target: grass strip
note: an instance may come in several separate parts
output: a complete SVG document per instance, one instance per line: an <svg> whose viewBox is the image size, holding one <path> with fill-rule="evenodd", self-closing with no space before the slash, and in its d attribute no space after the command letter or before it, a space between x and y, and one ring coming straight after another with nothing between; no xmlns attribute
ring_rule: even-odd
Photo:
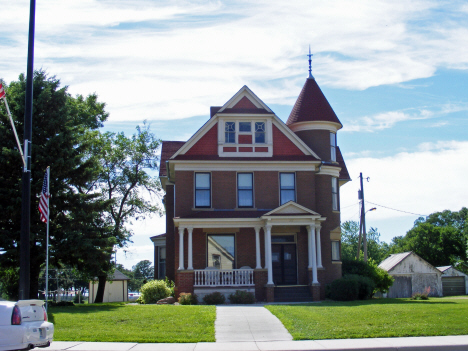
<svg viewBox="0 0 468 351"><path fill-rule="evenodd" d="M325 302L310 304L288 305L271 305L265 307L279 318L295 340L341 339L348 338L404 337L409 336L428 336L461 335L468 334L468 300L464 298L431 298L426 301L416 301L408 299L377 299L364 301L342 302Z"/></svg>
<svg viewBox="0 0 468 351"><path fill-rule="evenodd" d="M130 305L122 303L105 303L103 304L90 304L62 307L50 307L48 312L49 320L55 325L54 341L61 341L125 342L152 343L177 343L200 342L215 342L214 324L216 316L215 306L184 306L162 305Z"/></svg>

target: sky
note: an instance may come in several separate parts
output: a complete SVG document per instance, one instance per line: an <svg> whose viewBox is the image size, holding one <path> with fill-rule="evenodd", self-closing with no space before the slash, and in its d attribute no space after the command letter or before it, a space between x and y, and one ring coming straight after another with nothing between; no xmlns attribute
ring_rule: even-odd
<svg viewBox="0 0 468 351"><path fill-rule="evenodd" d="M154 134L163 140L186 140L202 126L209 117L209 106L222 106L245 84L285 122L308 75L308 52L310 44L313 55L313 75L344 127L338 132L337 140L343 154L352 180L340 189L342 221L358 219L359 173L363 173L366 208L377 207L376 211L367 213L367 227L377 228L383 241L390 242L394 236L405 235L418 217L446 209L456 211L467 205L468 189L464 178L468 171L468 7L467 1L333 0L198 1L102 0L38 0L36 6L35 69L41 68L58 77L72 95L97 93L100 101L105 102L110 116L105 125L106 130L133 134L137 125L147 119ZM8 83L26 71L29 16L29 1L16 0L3 3L0 13L0 77ZM130 268L143 258L153 261L153 249L149 237L165 232L165 218L156 217L133 223L133 243L117 253L117 262Z"/></svg>

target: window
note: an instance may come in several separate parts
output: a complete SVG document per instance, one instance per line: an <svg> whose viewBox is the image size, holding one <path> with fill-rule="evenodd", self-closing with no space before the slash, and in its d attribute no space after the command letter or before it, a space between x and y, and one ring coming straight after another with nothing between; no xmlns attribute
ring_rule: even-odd
<svg viewBox="0 0 468 351"><path fill-rule="evenodd" d="M158 279L164 279L164 278L166 275L166 248L165 246L161 246L159 247L158 264Z"/></svg>
<svg viewBox="0 0 468 351"><path fill-rule="evenodd" d="M207 207L207 208L211 207L211 184L210 173L195 173L195 207Z"/></svg>
<svg viewBox="0 0 468 351"><path fill-rule="evenodd" d="M233 234L225 235L218 234L214 235L207 235L207 247L208 267L214 267L220 269L235 269L235 237Z"/></svg>
<svg viewBox="0 0 468 351"><path fill-rule="evenodd" d="M265 143L265 122L255 122L255 143Z"/></svg>
<svg viewBox="0 0 468 351"><path fill-rule="evenodd" d="M338 211L338 194L337 179L336 177L332 177L331 179L332 183L332 207L333 211Z"/></svg>
<svg viewBox="0 0 468 351"><path fill-rule="evenodd" d="M340 242L338 241L331 241L332 247L331 245L332 251L332 261L340 261Z"/></svg>
<svg viewBox="0 0 468 351"><path fill-rule="evenodd" d="M295 201L295 174L293 173L280 173L280 205L282 205L287 202L290 201Z"/></svg>
<svg viewBox="0 0 468 351"><path fill-rule="evenodd" d="M330 138L331 154L331 161L336 162L336 134L331 132L330 134Z"/></svg>
<svg viewBox="0 0 468 351"><path fill-rule="evenodd" d="M238 196L238 207L253 207L253 173L237 173Z"/></svg>
<svg viewBox="0 0 468 351"><path fill-rule="evenodd" d="M239 132L251 132L251 122L239 122Z"/></svg>
<svg viewBox="0 0 468 351"><path fill-rule="evenodd" d="M235 126L235 122L226 122L225 125L225 143L234 143L236 142L235 133L236 129Z"/></svg>

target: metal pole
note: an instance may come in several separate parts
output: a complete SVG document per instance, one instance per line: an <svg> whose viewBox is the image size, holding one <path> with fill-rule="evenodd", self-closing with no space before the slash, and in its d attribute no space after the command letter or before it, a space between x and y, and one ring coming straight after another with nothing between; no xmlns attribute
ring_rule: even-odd
<svg viewBox="0 0 468 351"><path fill-rule="evenodd" d="M48 308L48 281L49 259L49 231L50 209L50 167L47 167L47 171L46 169L47 175L47 224L46 245L46 297L46 312Z"/></svg>
<svg viewBox="0 0 468 351"><path fill-rule="evenodd" d="M29 30L28 53L27 71L26 94L24 125L24 138L26 165L23 172L22 179L22 216L20 246L20 267L19 300L29 299L30 295L30 221L31 187L31 154L32 124L33 90L33 79L34 71L33 67L34 57L35 10L35 0L30 0L30 13Z"/></svg>
<svg viewBox="0 0 468 351"><path fill-rule="evenodd" d="M361 194L362 198L361 215L361 222L363 235L364 255L364 262L367 262L368 257L367 250L367 237L365 221L365 200L364 195L363 180L362 173L360 174Z"/></svg>

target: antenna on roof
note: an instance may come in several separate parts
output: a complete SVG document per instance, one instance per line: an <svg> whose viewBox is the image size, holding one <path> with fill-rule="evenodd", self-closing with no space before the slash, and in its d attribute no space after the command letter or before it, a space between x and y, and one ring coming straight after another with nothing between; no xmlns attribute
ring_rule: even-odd
<svg viewBox="0 0 468 351"><path fill-rule="evenodd" d="M307 78L311 78L314 79L314 77L312 75L312 58L313 54L311 54L310 44L309 47L309 54L307 55L309 58L309 77Z"/></svg>

